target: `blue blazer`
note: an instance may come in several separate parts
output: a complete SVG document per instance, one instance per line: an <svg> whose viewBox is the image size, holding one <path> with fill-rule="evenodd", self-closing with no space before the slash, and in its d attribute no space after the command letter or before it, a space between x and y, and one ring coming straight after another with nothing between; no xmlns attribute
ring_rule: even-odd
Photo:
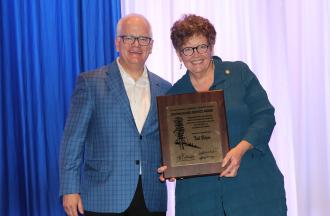
<svg viewBox="0 0 330 216"><path fill-rule="evenodd" d="M240 141L245 140L252 144L253 148L245 153L241 160L240 168L236 177L230 178L223 177L219 179L218 175L189 178L177 181L176 186L176 216L197 216L201 215L216 216L225 211L227 215L244 216L285 216L287 211L283 177L277 166L274 158L268 144L275 124L274 108L270 103L266 93L255 76L245 63L241 62L223 62L219 57L214 57L215 72L213 85L211 86L210 90L222 89L224 92L229 141L230 147L235 147ZM170 89L169 94L187 93L196 92L187 73Z"/></svg>
<svg viewBox="0 0 330 216"><path fill-rule="evenodd" d="M147 208L151 211L166 211L166 185L160 182L158 178L157 169L161 163L156 100L156 96L164 95L171 86L169 82L148 71L151 95L151 106L141 134L138 132L117 63L115 60L112 64L90 72L81 74L78 78L76 87L71 100L71 107L68 116L61 145L60 158L60 195L80 192L85 210L96 212L122 212L126 210L131 202L137 186L140 168L140 162L142 167L142 182L143 192Z"/></svg>

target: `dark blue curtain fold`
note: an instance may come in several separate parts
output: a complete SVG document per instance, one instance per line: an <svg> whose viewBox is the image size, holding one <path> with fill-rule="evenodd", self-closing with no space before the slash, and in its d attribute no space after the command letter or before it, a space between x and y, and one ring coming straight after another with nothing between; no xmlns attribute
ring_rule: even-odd
<svg viewBox="0 0 330 216"><path fill-rule="evenodd" d="M12 216L27 215L35 216L54 215L64 215L58 193L59 186L58 177L58 157L60 140L69 106L70 97L78 74L111 62L117 56L114 45L116 24L120 16L120 0L113 1L105 0L86 0L82 1L74 0L37 0L33 1L23 0L1 0L0 5L0 98L1 105L0 110L0 215Z"/></svg>

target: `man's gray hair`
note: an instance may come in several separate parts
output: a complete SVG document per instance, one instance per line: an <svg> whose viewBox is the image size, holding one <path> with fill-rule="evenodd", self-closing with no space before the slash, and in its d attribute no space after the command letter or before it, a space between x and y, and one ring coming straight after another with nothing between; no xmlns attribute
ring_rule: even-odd
<svg viewBox="0 0 330 216"><path fill-rule="evenodd" d="M118 21L116 31L116 35L117 37L121 35L122 27L124 22L125 22L129 19L133 18L137 18L141 19L145 22L148 27L149 31L149 35L152 39L152 30L151 26L149 22L144 16L140 14L132 13L133 14L129 14L123 17Z"/></svg>

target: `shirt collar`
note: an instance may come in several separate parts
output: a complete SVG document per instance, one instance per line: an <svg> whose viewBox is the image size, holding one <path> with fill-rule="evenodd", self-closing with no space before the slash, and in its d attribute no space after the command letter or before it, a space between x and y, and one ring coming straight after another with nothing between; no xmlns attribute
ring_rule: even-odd
<svg viewBox="0 0 330 216"><path fill-rule="evenodd" d="M117 60L118 67L121 75L124 80L133 80L135 82L134 80L129 74L122 66L119 61L119 57L117 57L116 62ZM148 80L148 75L146 66L144 66L144 70L141 76L140 77L137 81L144 81Z"/></svg>

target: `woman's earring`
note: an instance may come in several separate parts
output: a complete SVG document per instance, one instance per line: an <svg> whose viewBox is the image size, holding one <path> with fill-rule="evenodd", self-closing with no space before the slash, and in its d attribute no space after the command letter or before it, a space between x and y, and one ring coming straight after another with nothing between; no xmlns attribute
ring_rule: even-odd
<svg viewBox="0 0 330 216"><path fill-rule="evenodd" d="M182 68L182 62L180 62L180 71Z"/></svg>

